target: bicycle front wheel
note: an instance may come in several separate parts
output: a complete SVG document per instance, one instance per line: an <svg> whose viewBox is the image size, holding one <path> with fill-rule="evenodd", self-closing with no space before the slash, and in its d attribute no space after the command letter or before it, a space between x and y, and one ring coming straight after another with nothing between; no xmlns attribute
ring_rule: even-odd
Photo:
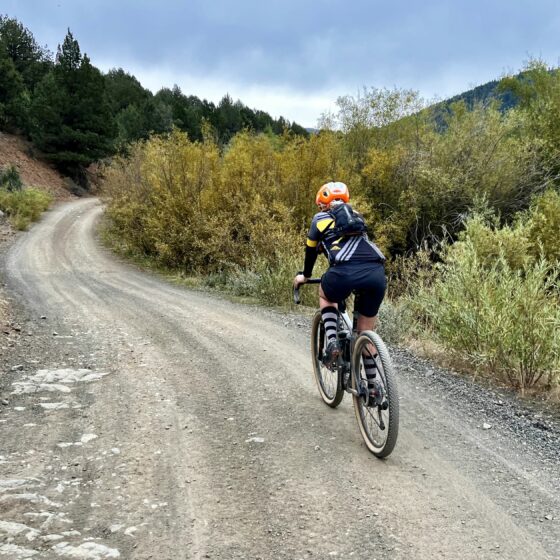
<svg viewBox="0 0 560 560"><path fill-rule="evenodd" d="M320 310L316 312L312 323L311 344L311 352L314 375L321 398L329 407L336 408L342 400L344 395L341 377L337 367L334 371L326 367L322 362L322 358L325 347L325 334Z"/></svg>
<svg viewBox="0 0 560 560"><path fill-rule="evenodd" d="M354 347L352 363L353 368L352 383L356 392L353 396L353 402L357 420L361 434L369 451L380 458L387 457L393 450L397 441L399 422L399 398L393 365L388 351L380 336L372 331L365 331L358 338ZM382 386L384 394L383 401L378 404L371 405L368 401L367 394L367 380L363 360L363 355L375 359L377 373L376 377Z"/></svg>

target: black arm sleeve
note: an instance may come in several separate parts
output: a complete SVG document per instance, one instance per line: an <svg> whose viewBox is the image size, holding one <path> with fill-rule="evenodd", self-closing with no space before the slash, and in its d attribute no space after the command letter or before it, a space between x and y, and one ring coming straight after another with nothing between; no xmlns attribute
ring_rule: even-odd
<svg viewBox="0 0 560 560"><path fill-rule="evenodd" d="M303 274L306 278L310 278L312 275L313 268L315 264L318 254L316 247L312 247L306 246L305 253L305 257Z"/></svg>

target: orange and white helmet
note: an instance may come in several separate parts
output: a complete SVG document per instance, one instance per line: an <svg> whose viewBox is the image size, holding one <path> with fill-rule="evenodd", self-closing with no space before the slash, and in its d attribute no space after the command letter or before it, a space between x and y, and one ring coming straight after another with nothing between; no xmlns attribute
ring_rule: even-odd
<svg viewBox="0 0 560 560"><path fill-rule="evenodd" d="M316 196L316 204L319 206L323 206L328 208L333 201L338 200L347 203L350 199L348 187L343 182L329 182L320 187Z"/></svg>

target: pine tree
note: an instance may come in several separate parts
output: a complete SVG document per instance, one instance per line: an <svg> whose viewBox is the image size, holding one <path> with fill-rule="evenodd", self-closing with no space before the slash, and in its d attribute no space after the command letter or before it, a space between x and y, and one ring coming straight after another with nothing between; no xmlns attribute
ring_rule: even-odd
<svg viewBox="0 0 560 560"><path fill-rule="evenodd" d="M138 107L142 106L152 95L150 91L142 87L139 81L132 75L120 68L109 70L105 76L106 87L109 100L114 116L131 105Z"/></svg>
<svg viewBox="0 0 560 560"><path fill-rule="evenodd" d="M113 153L114 149L113 145L116 129L106 94L104 77L97 68L92 66L86 54L82 56L78 42L69 30L61 47L59 46L53 70L46 75L37 87L33 102L32 111L35 127L32 137L39 149L64 172L70 175L81 184L86 186L85 169L88 165Z"/></svg>
<svg viewBox="0 0 560 560"><path fill-rule="evenodd" d="M32 33L17 20L6 16L0 16L0 50L3 50L12 60L16 69L21 76L24 84L31 93L35 85L48 71L52 65L51 56L47 48L38 45Z"/></svg>
<svg viewBox="0 0 560 560"><path fill-rule="evenodd" d="M12 130L19 125L25 120L27 113L27 105L28 97L25 90L23 79L9 56L0 48L0 129L8 130Z"/></svg>

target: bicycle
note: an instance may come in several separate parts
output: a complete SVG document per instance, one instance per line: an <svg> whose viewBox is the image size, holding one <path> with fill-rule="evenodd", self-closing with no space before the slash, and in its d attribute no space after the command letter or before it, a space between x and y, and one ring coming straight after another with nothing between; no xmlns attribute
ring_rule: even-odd
<svg viewBox="0 0 560 560"><path fill-rule="evenodd" d="M330 408L336 408L341 402L346 391L352 395L354 408L360 432L368 450L379 458L387 457L393 450L397 441L399 421L399 396L393 366L387 347L379 335L373 331L357 332L358 313L354 310L351 322L344 300L338 307L337 337L341 351L336 361L331 364L324 363L325 335L320 309L314 315L311 332L311 349L314 375L321 398ZM372 358L375 363L374 391L370 391L363 364L363 356ZM294 289L294 300L296 304L300 303L299 287ZM305 284L320 284L321 278L311 278Z"/></svg>

